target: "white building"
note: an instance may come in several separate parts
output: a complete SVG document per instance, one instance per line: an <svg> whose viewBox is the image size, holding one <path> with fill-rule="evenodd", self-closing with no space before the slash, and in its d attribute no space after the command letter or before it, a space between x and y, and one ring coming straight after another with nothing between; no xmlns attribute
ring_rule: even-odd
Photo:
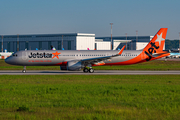
<svg viewBox="0 0 180 120"><path fill-rule="evenodd" d="M127 49L128 50L139 50L144 48L150 41L153 37L154 36L113 36L112 38L113 50L117 50L122 48L125 44L126 45L125 50ZM111 41L111 37L96 37L96 39L100 39L104 41L109 42Z"/></svg>
<svg viewBox="0 0 180 120"><path fill-rule="evenodd" d="M111 37L96 37L96 41L95 38L95 34L77 33L72 33L68 34L43 34L23 35L5 35L2 37L0 37L0 51L2 47L2 40L3 42L3 50L7 49L8 52L15 52L19 50L26 50L24 49L31 50L37 50L35 49L42 50L51 50L51 45L57 49L55 50L62 50L64 47L64 50L88 50L86 49L92 50L96 49L97 50L111 50ZM118 37L112 37L113 45L113 50L117 50L122 48L125 44L126 46L125 50L138 50L143 49L152 38L153 36L122 36Z"/></svg>
<svg viewBox="0 0 180 120"><path fill-rule="evenodd" d="M136 50L141 50L145 48L148 43L149 42L137 42L136 45Z"/></svg>
<svg viewBox="0 0 180 120"><path fill-rule="evenodd" d="M111 50L111 42L105 41L104 41L101 39L96 39L95 42L95 49L98 50Z"/></svg>
<svg viewBox="0 0 180 120"><path fill-rule="evenodd" d="M126 46L125 49L129 48L128 47L128 43L133 41L129 40L113 40L113 50L118 50L122 48L122 47L121 43L122 44Z"/></svg>
<svg viewBox="0 0 180 120"><path fill-rule="evenodd" d="M75 45L74 50L87 50L88 47L90 50L94 50L95 46L95 34L87 34L77 33L76 40L75 38L76 46Z"/></svg>
<svg viewBox="0 0 180 120"><path fill-rule="evenodd" d="M73 33L71 34L44 34L26 35L5 35L1 38L0 39L0 49L1 51L2 38L3 40L3 50L6 49L7 49L8 52L17 52L19 47L19 50L26 50L24 49L31 50L37 50L35 49L42 50L49 50L51 49L51 45L57 49L55 50L62 50L63 47L66 50L87 50L88 47L90 50L94 50L95 46L95 34L74 33Z"/></svg>

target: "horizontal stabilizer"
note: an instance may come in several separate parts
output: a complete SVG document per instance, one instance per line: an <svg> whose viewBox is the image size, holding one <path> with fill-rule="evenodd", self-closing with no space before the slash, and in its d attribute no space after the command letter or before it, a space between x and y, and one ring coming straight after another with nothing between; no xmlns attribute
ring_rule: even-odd
<svg viewBox="0 0 180 120"><path fill-rule="evenodd" d="M154 53L153 52L152 57L158 57L162 55L167 54L169 52L165 52L161 53Z"/></svg>

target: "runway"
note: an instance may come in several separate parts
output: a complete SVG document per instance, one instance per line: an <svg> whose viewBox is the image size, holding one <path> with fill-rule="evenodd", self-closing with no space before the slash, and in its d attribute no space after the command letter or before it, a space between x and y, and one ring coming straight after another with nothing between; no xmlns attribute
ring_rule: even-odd
<svg viewBox="0 0 180 120"><path fill-rule="evenodd" d="M26 71L28 72L24 73L23 74L21 70L1 70L0 73L0 75L180 75L180 71L134 71L128 70L124 71L120 70L95 70L95 72L93 73L85 73L82 71L65 71L49 70L50 71L46 70L28 70Z"/></svg>

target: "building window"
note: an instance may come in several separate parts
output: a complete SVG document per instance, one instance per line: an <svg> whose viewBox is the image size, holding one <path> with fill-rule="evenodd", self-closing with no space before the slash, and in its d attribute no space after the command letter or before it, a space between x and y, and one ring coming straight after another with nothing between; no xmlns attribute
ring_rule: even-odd
<svg viewBox="0 0 180 120"><path fill-rule="evenodd" d="M0 51L2 51L2 42L0 42Z"/></svg>
<svg viewBox="0 0 180 120"><path fill-rule="evenodd" d="M29 50L29 46L28 48L29 44L28 43L30 42L26 41L25 45L25 49Z"/></svg>
<svg viewBox="0 0 180 120"><path fill-rule="evenodd" d="M17 51L17 46L15 40L13 43L13 50L14 52Z"/></svg>
<svg viewBox="0 0 180 120"><path fill-rule="evenodd" d="M51 50L51 41L48 41L48 50Z"/></svg>
<svg viewBox="0 0 180 120"><path fill-rule="evenodd" d="M61 41L58 41L58 50L62 50L61 45L62 47L61 42Z"/></svg>
<svg viewBox="0 0 180 120"><path fill-rule="evenodd" d="M68 41L68 50L71 50L71 41Z"/></svg>
<svg viewBox="0 0 180 120"><path fill-rule="evenodd" d="M7 51L10 52L10 42L8 42L7 45Z"/></svg>
<svg viewBox="0 0 180 120"><path fill-rule="evenodd" d="M40 41L39 44L39 50L42 50L42 41Z"/></svg>

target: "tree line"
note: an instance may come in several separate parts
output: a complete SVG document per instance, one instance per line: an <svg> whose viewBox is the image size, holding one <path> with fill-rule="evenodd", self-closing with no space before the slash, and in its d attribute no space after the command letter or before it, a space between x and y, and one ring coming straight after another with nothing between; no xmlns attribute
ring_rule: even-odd
<svg viewBox="0 0 180 120"><path fill-rule="evenodd" d="M165 48L166 50L177 49L179 48L179 40L165 40Z"/></svg>

